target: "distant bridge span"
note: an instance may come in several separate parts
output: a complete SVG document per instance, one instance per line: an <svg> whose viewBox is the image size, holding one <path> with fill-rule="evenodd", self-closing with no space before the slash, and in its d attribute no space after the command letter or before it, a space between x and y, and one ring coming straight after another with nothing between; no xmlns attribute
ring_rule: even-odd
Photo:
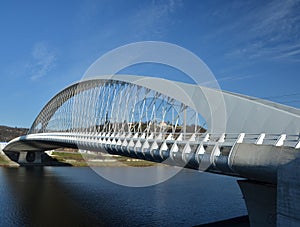
<svg viewBox="0 0 300 227"><path fill-rule="evenodd" d="M61 147L77 147L88 150L101 151L105 150L110 153L190 168L217 173L238 176L265 183L278 184L278 169L288 164L299 158L300 110L268 101L206 87L167 80L159 78L123 75L103 76L89 78L74 84L61 91L48 102L36 118L28 134L15 139L9 142L3 151L32 152L40 152Z"/></svg>

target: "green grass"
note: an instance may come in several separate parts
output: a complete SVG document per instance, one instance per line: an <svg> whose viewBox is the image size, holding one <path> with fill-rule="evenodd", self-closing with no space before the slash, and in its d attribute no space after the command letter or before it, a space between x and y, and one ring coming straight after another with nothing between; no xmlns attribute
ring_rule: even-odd
<svg viewBox="0 0 300 227"><path fill-rule="evenodd" d="M5 157L3 156L5 155L0 154L0 166L15 166L19 165L14 162L7 159L9 158Z"/></svg>
<svg viewBox="0 0 300 227"><path fill-rule="evenodd" d="M8 164L9 163L1 154L0 157L0 164Z"/></svg>
<svg viewBox="0 0 300 227"><path fill-rule="evenodd" d="M131 158L120 156L115 155L110 158L113 159L117 161L118 162L93 162L92 160L106 159L108 158L100 154L94 155L96 154L84 154L84 158L80 153L73 152L70 152L66 153L58 151L54 151L51 156L59 161L59 162L68 163L74 166L90 166L88 165L97 166L109 167L118 166L123 166L142 167L146 167L155 165L155 163L143 160L128 161L132 159ZM12 162L2 155L0 155L0 166L16 166L16 163ZM87 163L85 159L91 160L91 162Z"/></svg>
<svg viewBox="0 0 300 227"><path fill-rule="evenodd" d="M101 154L97 155L93 154L83 154L83 156L79 153L67 153L56 151L57 152L53 152L51 156L61 162L69 163L73 165L74 166L86 166L90 165L101 166L123 166L144 167L151 166L155 165L155 163L143 160L128 161L128 159L132 159L131 158L120 156L115 155L110 158L117 160L116 161L118 162L92 162L86 163L86 159L89 160L98 160L104 159L108 158L101 155Z"/></svg>
<svg viewBox="0 0 300 227"><path fill-rule="evenodd" d="M69 153L57 152L53 152L52 155L53 156L58 159L58 158L63 159L69 159L80 160L84 160L81 154L79 153Z"/></svg>

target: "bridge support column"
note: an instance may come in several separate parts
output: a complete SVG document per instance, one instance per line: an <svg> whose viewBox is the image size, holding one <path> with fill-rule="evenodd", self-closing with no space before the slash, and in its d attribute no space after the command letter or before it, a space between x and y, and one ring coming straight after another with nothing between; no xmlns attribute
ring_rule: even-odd
<svg viewBox="0 0 300 227"><path fill-rule="evenodd" d="M42 159L41 157L44 152L20 152L18 162L21 165L29 165L42 164Z"/></svg>
<svg viewBox="0 0 300 227"><path fill-rule="evenodd" d="M19 155L18 161L16 161L20 164L22 164L27 163L26 158L27 152L20 152Z"/></svg>
<svg viewBox="0 0 300 227"><path fill-rule="evenodd" d="M249 219L251 227L261 226L268 227L272 227L276 226L276 186L274 185L266 184L248 180L238 180L238 183L243 194L246 205L248 212Z"/></svg>
<svg viewBox="0 0 300 227"><path fill-rule="evenodd" d="M277 194L278 192L277 201L278 205L277 210L278 215L277 216L277 220L278 226L282 227L289 226L300 226L300 160L299 158L291 162L286 165L280 167L278 171L278 181L277 185L278 189Z"/></svg>
<svg viewBox="0 0 300 227"><path fill-rule="evenodd" d="M35 152L35 158L34 163L42 163L42 154L45 152Z"/></svg>

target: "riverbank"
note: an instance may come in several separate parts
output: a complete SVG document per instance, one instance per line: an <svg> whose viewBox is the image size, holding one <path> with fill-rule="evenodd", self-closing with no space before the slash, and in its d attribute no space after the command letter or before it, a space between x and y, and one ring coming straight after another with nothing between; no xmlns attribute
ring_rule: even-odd
<svg viewBox="0 0 300 227"><path fill-rule="evenodd" d="M136 159L125 157L115 155L111 155L99 153L91 152L84 153L80 153L76 151L72 151L56 150L57 151L48 152L49 158L53 158L53 165L57 165L57 163L61 163L63 165L78 167L94 166L97 167L119 167L123 166L138 167L146 167L155 165L155 163L143 160ZM19 164L10 160L2 151L0 154L0 166L9 167L18 167ZM51 165L52 162L48 161L46 165Z"/></svg>
<svg viewBox="0 0 300 227"><path fill-rule="evenodd" d="M89 153L67 152L59 151L55 151L50 154L51 157L56 159L57 161L70 164L73 166L78 166L76 167L85 166L110 167L130 166L133 167L143 167L152 166L155 164L152 162L146 161L144 160L136 159L114 155L110 155L101 153L87 152Z"/></svg>
<svg viewBox="0 0 300 227"><path fill-rule="evenodd" d="M4 153L3 154L1 150L0 155L0 166L7 167L19 167L19 164L10 160Z"/></svg>

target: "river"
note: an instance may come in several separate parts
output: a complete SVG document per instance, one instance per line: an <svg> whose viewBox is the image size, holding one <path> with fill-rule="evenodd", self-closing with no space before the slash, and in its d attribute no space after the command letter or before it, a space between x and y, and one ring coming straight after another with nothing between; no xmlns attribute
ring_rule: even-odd
<svg viewBox="0 0 300 227"><path fill-rule="evenodd" d="M21 167L19 168L0 168L0 226L193 226L244 215L247 213L241 193L236 182L236 178L205 173L185 169L169 180L157 185L142 188L121 186L110 182L97 175L94 171L87 167ZM111 168L110 171L118 171L125 172L136 167L101 167L105 168ZM134 177L134 170L129 172Z"/></svg>

